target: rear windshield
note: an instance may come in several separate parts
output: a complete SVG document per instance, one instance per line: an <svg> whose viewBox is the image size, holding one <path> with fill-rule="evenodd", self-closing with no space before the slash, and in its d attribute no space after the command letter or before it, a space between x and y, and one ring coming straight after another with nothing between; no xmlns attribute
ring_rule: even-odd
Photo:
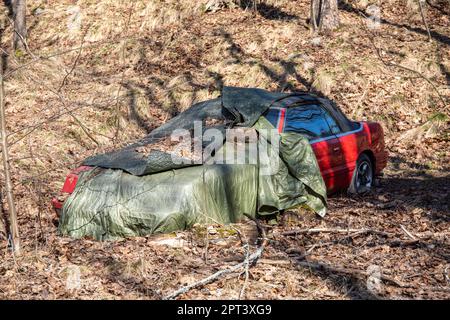
<svg viewBox="0 0 450 320"><path fill-rule="evenodd" d="M339 133L340 129L332 117L327 114L322 108L316 105L305 105L305 106L290 108L271 108L265 115L266 119L280 132L295 132L303 135L310 139L314 139L331 136L331 135Z"/></svg>

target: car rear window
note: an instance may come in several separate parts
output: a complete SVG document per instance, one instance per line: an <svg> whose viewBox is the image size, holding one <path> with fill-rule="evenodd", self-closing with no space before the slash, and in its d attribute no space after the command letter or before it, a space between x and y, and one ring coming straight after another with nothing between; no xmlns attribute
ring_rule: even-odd
<svg viewBox="0 0 450 320"><path fill-rule="evenodd" d="M288 110L287 122L286 124L285 131L290 132L295 132L303 134L310 139L325 137L332 135L331 130L325 118L323 110L319 106L312 105L308 106L304 106L296 108L292 108Z"/></svg>
<svg viewBox="0 0 450 320"><path fill-rule="evenodd" d="M287 108L270 108L265 115L266 119L280 132L296 132L304 135L309 139L315 139L330 136L334 134L339 133L340 129L334 119L319 106L315 105L302 105L304 106L285 109Z"/></svg>

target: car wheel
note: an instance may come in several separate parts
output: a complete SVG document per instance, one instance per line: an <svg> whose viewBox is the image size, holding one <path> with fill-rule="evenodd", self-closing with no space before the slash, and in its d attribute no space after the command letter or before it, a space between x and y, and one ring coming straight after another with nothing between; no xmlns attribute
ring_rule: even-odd
<svg viewBox="0 0 450 320"><path fill-rule="evenodd" d="M365 154L361 154L357 160L351 183L349 187L348 192L354 194L361 194L370 191L372 185L374 180L373 166L371 161L369 157Z"/></svg>

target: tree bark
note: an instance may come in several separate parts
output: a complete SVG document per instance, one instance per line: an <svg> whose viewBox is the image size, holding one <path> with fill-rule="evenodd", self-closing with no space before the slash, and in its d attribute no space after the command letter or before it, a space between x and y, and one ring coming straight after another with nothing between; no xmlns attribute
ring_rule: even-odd
<svg viewBox="0 0 450 320"><path fill-rule="evenodd" d="M428 37L429 42L432 42L432 38L428 24L425 18L423 7L422 0L418 0L420 11L421 17L423 22L425 26L427 31Z"/></svg>
<svg viewBox="0 0 450 320"><path fill-rule="evenodd" d="M12 240L13 251L16 253L20 252L20 241L18 225L14 199L10 174L7 135L5 116L5 101L3 75L3 66L0 59L0 122L1 144L1 150L4 170L5 184L5 188L6 196L10 218L9 224L10 228L10 233Z"/></svg>
<svg viewBox="0 0 450 320"><path fill-rule="evenodd" d="M1 190L0 193L0 240L5 239L6 239L7 236L6 223L3 206L3 196Z"/></svg>
<svg viewBox="0 0 450 320"><path fill-rule="evenodd" d="M25 50L25 42L27 38L26 17L26 0L12 0L12 1L14 28L13 42L14 50Z"/></svg>
<svg viewBox="0 0 450 320"><path fill-rule="evenodd" d="M335 30L339 25L339 20L338 5L337 0L311 0L311 4L310 21L312 28L316 33L316 31L323 32L327 32Z"/></svg>

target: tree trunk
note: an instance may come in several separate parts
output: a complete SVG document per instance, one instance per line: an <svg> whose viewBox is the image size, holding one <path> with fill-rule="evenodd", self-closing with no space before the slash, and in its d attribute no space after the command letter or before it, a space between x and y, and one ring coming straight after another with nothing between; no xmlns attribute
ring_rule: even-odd
<svg viewBox="0 0 450 320"><path fill-rule="evenodd" d="M2 60L0 60L0 119L1 149L4 171L5 187L6 197L10 219L9 224L13 250L16 254L20 252L20 241L18 225L14 199L12 188L12 184L10 175L7 133L5 115L5 97L4 92L3 71L3 67Z"/></svg>
<svg viewBox="0 0 450 320"><path fill-rule="evenodd" d="M338 7L337 0L311 0L311 4L310 21L312 27L314 31L325 32L332 31L339 26L339 20Z"/></svg>
<svg viewBox="0 0 450 320"><path fill-rule="evenodd" d="M25 46L25 42L27 37L26 20L26 0L12 0L13 15L14 25L14 29L13 42L14 50L24 50Z"/></svg>
<svg viewBox="0 0 450 320"><path fill-rule="evenodd" d="M0 190L0 240L5 239L6 239L7 235L6 223L4 211L3 206L3 196Z"/></svg>

